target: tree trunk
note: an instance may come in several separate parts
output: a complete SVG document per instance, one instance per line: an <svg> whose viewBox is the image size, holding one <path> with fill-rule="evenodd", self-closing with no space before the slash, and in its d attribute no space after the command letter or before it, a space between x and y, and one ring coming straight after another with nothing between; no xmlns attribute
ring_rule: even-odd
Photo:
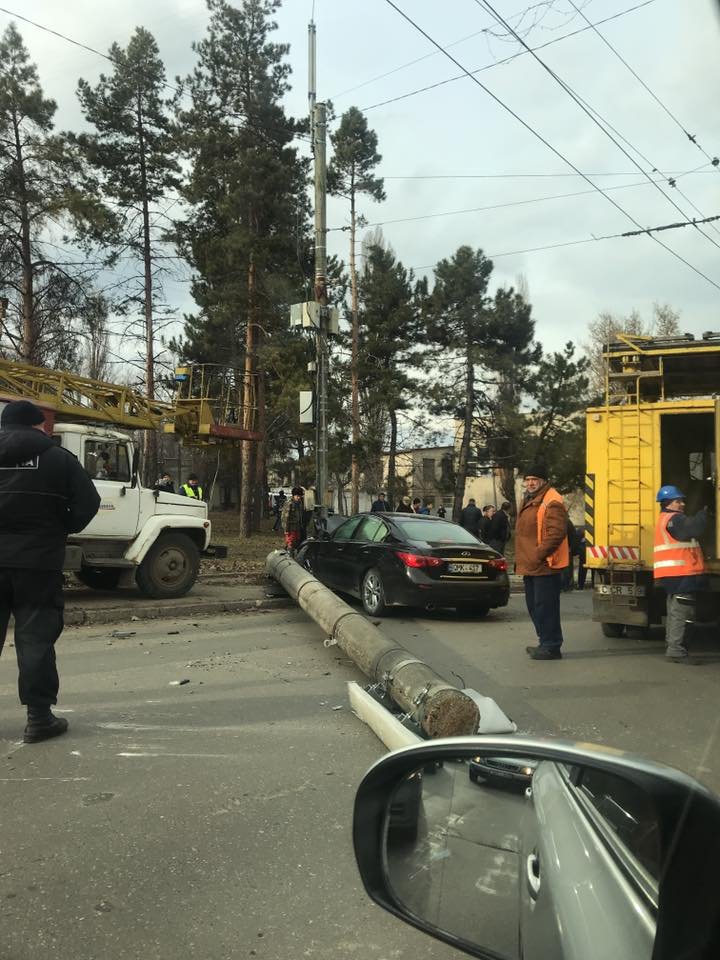
<svg viewBox="0 0 720 960"><path fill-rule="evenodd" d="M256 532L262 529L262 523L266 516L267 509L266 454L265 439L255 443L255 509L253 513L253 528ZM256 429L265 437L266 412L265 407L265 381L264 374L261 370L257 375L257 410ZM260 331L258 338L262 335Z"/></svg>
<svg viewBox="0 0 720 960"><path fill-rule="evenodd" d="M517 512L516 494L515 471L513 467L500 467L500 489L504 499L510 503L510 513L513 520L516 516Z"/></svg>
<svg viewBox="0 0 720 960"><path fill-rule="evenodd" d="M351 217L350 232L350 262L352 334L351 349L351 427L352 444L351 469L351 514L359 513L360 466L358 455L358 449L360 437L359 390L358 362L359 358L359 328L358 305L357 276L355 250L356 224L355 193L354 176L350 188L350 213Z"/></svg>
<svg viewBox="0 0 720 960"><path fill-rule="evenodd" d="M15 145L15 160L17 171L17 182L20 199L20 236L22 266L21 293L22 336L20 352L21 359L29 363L36 363L40 359L36 356L37 340L37 331L35 327L34 309L33 272L31 237L23 152L18 118L13 115L13 122Z"/></svg>
<svg viewBox="0 0 720 960"><path fill-rule="evenodd" d="M389 409L390 429L390 439L388 461L387 486L387 500L392 511L397 506L396 495L396 469L397 435L397 411L393 408Z"/></svg>
<svg viewBox="0 0 720 960"><path fill-rule="evenodd" d="M472 359L472 344L468 341L466 348L467 352L466 359L466 376L465 405L462 436L456 473L453 510L453 521L459 523L464 500L469 454L472 431L472 416L474 401L474 367Z"/></svg>
<svg viewBox="0 0 720 960"><path fill-rule="evenodd" d="M154 399L154 340L152 256L147 178L146 153L141 90L139 88L137 100L137 131L138 135L143 232L144 302L146 365L146 394L149 399ZM154 430L146 430L143 437L144 468L143 473L147 485L151 485L157 475L157 436Z"/></svg>
<svg viewBox="0 0 720 960"><path fill-rule="evenodd" d="M248 270L248 313L246 333L246 346L243 391L243 424L245 429L254 430L256 401L255 390L255 344L257 328L255 322L255 266L252 253ZM246 538L251 535L252 494L254 474L253 466L255 441L245 440L242 443L241 470L240 516L240 536Z"/></svg>

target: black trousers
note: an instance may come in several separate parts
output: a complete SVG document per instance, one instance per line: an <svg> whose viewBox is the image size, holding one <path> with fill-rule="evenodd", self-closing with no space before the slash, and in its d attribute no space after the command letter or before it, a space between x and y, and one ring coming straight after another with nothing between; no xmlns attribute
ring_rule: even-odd
<svg viewBox="0 0 720 960"><path fill-rule="evenodd" d="M526 602L528 611L536 631L540 646L556 649L560 648L563 642L560 614L561 573L555 573L544 576L524 576L524 583Z"/></svg>
<svg viewBox="0 0 720 960"><path fill-rule="evenodd" d="M9 619L12 613L15 620L14 640L19 671L19 697L22 704L35 707L49 707L57 702L59 683L54 646L63 629L63 577L61 572L44 570L0 568L0 653L4 645Z"/></svg>

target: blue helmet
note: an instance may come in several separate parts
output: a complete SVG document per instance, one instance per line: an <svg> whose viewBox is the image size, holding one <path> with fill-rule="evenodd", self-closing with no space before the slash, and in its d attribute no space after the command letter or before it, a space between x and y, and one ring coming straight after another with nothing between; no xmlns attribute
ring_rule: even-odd
<svg viewBox="0 0 720 960"><path fill-rule="evenodd" d="M678 499L685 499L685 495L679 490L679 488L673 485L663 485L659 490L656 497L656 502L672 501Z"/></svg>

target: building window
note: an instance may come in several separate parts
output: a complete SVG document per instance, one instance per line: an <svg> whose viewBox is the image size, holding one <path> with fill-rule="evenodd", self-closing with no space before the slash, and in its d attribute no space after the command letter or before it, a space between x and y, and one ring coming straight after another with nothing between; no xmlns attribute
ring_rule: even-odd
<svg viewBox="0 0 720 960"><path fill-rule="evenodd" d="M422 464L423 476L423 485L433 485L435 482L435 464L436 462L434 458L423 458Z"/></svg>

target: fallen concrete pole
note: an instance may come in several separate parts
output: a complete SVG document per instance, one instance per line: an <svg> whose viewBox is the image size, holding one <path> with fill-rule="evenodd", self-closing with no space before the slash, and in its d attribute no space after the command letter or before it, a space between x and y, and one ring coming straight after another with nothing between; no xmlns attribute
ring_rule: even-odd
<svg viewBox="0 0 720 960"><path fill-rule="evenodd" d="M370 680L380 685L404 712L414 717L430 738L473 735L477 732L480 721L480 711L476 702L456 687L446 682L427 665L415 657L411 652L389 640L361 614L352 608L282 551L275 551L267 557L266 568L268 575L278 582L298 604L355 663Z"/></svg>

